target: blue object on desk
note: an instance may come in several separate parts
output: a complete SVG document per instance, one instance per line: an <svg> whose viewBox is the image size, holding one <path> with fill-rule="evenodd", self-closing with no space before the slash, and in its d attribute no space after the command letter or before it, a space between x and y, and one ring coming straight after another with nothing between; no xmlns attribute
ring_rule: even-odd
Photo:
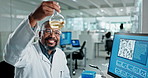
<svg viewBox="0 0 148 78"><path fill-rule="evenodd" d="M96 72L94 71L84 71L81 73L81 77L84 78L95 78L96 76Z"/></svg>

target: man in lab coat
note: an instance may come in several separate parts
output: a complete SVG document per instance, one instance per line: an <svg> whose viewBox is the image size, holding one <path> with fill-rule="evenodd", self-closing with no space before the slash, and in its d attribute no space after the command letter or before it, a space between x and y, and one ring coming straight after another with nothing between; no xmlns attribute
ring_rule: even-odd
<svg viewBox="0 0 148 78"><path fill-rule="evenodd" d="M33 44L34 39L37 26L38 25L37 22L40 21L46 17L52 15L54 10L60 12L60 7L56 2L52 1L45 1L41 3L41 4L35 11L28 16L28 18L23 21L22 22L11 35L10 35L5 47L4 52L4 60L15 67L15 78L70 78L68 66L67 68L67 60L66 60L64 52L60 49L56 47L58 45L60 38L60 36L61 32L59 28L53 28L49 25L49 21L45 22L41 28L41 30L39 34L40 40L36 43Z"/></svg>

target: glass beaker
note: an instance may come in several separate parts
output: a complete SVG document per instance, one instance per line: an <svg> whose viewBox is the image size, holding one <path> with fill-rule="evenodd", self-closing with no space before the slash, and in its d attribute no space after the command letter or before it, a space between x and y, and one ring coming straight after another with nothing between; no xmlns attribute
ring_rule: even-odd
<svg viewBox="0 0 148 78"><path fill-rule="evenodd" d="M65 21L64 17L59 13L55 10L54 9L54 14L50 17L49 21L49 25L50 23L51 28L55 28L60 29L63 27L64 27Z"/></svg>

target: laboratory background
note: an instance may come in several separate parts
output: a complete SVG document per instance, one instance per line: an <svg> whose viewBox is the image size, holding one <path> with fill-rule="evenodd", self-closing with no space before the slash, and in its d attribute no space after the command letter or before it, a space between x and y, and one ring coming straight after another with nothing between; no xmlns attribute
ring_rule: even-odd
<svg viewBox="0 0 148 78"><path fill-rule="evenodd" d="M108 70L109 62L110 58L106 58L110 56L110 53L106 50L105 46L106 42L106 34L107 32L111 32L111 39L114 39L114 34L120 32L120 25L123 24L124 29L125 33L148 33L148 8L147 10L148 4L148 0L52 0L58 2L61 7L61 13L64 17L66 21L64 26L62 29L61 41L58 47L60 47L65 53L71 50L73 51L72 47L73 48L77 48L82 46L85 41L86 41L83 50L84 55L81 59L77 58L77 64L75 64L76 62L72 57L67 58L68 64L68 66L70 70L70 74L72 78L80 78L82 75L83 70L94 71L97 73L101 72L97 68L96 70L93 66L92 68L90 64L98 66L104 74L105 74L106 78L113 78L113 77L107 74ZM26 18L27 18L30 13L34 11L37 6L43 1L47 1L45 0L0 0L0 53L0 61L3 61L3 53L4 47L8 38L9 34L13 32L20 23L22 21ZM50 16L39 22L38 26L39 25L43 24L42 23L50 18ZM78 45L79 46L75 46L76 44L71 43L73 42L77 42L78 40ZM38 40L38 34L36 38L35 40ZM68 40L64 40L64 38L66 39Z"/></svg>

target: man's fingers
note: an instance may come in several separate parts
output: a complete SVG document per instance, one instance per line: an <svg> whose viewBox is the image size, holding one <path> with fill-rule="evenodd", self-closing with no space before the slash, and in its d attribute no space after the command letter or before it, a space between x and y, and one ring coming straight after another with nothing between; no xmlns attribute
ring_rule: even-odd
<svg viewBox="0 0 148 78"><path fill-rule="evenodd" d="M54 12L55 9L57 12L60 12L60 6L54 1L43 1L39 7L33 12L31 16L32 16L33 20L38 21L39 21L48 16L51 16Z"/></svg>
<svg viewBox="0 0 148 78"><path fill-rule="evenodd" d="M52 15L54 11L53 9L48 7L49 6L45 6L43 7L44 13L47 17L48 16Z"/></svg>
<svg viewBox="0 0 148 78"><path fill-rule="evenodd" d="M45 1L41 4L44 6L46 6L50 8L54 9L59 12L61 12L60 7L56 2L52 1Z"/></svg>

